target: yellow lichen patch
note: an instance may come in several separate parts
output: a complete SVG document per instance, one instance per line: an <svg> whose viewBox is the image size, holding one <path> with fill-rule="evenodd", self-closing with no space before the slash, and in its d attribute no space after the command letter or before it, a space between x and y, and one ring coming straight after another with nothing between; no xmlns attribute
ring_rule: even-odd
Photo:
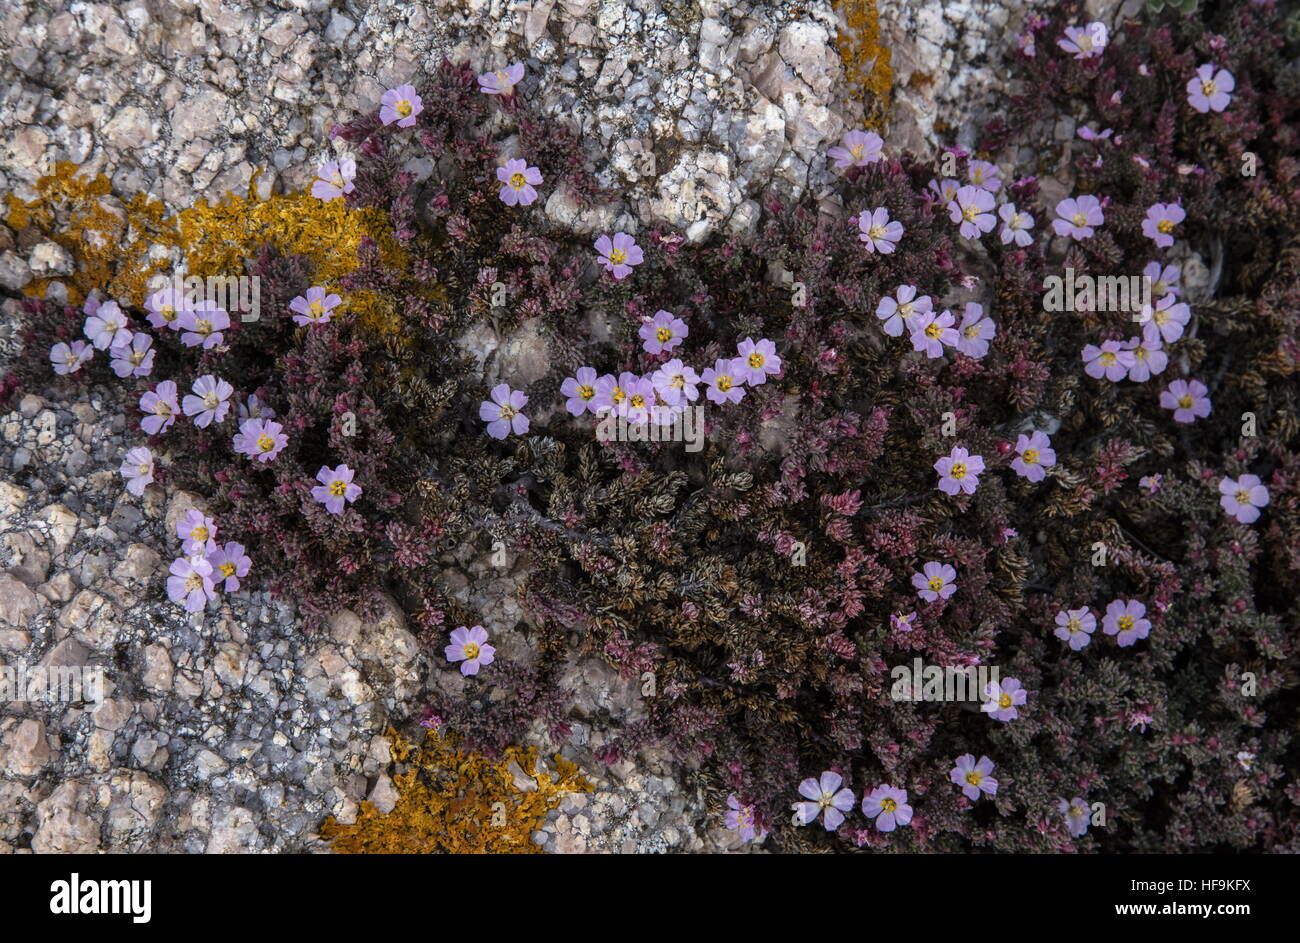
<svg viewBox="0 0 1300 943"><path fill-rule="evenodd" d="M319 832L339 853L540 853L530 838L566 793L591 791L592 787L580 774L577 767L556 756L549 772L539 771L535 749L510 748L502 759L493 759L461 748L459 737L428 732L418 746L389 729L393 760L407 770L393 777L400 796L392 811L382 815L371 802L363 802L354 825L341 825L330 815ZM536 782L538 788L525 791L516 788L510 767L512 762Z"/></svg>
<svg viewBox="0 0 1300 943"><path fill-rule="evenodd" d="M293 194L274 194L263 200L255 196L258 173L254 173L245 196L228 193L219 202L203 201L178 213L180 243L184 248L191 275L246 275L244 260L253 258L263 244L270 243L286 254L301 254L315 265L313 277L316 284L333 284L357 267L357 251L363 237L370 236L377 240L383 261L400 269L406 265L403 253L389 233L387 216L378 209L348 210L341 199L323 201L304 191Z"/></svg>
<svg viewBox="0 0 1300 943"><path fill-rule="evenodd" d="M175 245L176 231L173 221L167 218L162 202L140 193L122 204L112 198L110 181L102 175L93 178L78 174L78 166L70 162L58 162L52 174L39 178L35 186L37 197L28 203L8 194L6 222L15 231L33 227L72 254L76 269L70 277L57 279L67 284L70 302L80 303L92 287L107 291L115 297L139 304L148 279L165 264L164 260L149 258L152 245ZM30 297L43 297L52 278L40 278L28 284L23 291Z"/></svg>
<svg viewBox="0 0 1300 943"><path fill-rule="evenodd" d="M890 50L880 45L880 32L876 0L832 0L832 6L843 19L844 27L836 37L836 48L845 69L845 83L851 97L863 105L866 127L879 130L884 127L893 78Z"/></svg>
<svg viewBox="0 0 1300 943"><path fill-rule="evenodd" d="M305 192L256 197L256 171L244 196L229 193L215 202L204 200L169 217L160 201L141 193L120 204L112 198L110 181L102 175L94 178L79 175L77 165L60 161L53 172L36 182L37 197L27 203L9 194L6 221L15 231L33 227L72 253L77 269L68 279L70 300L79 304L93 287L131 305L141 305L147 296L150 277L169 267L169 260L149 257L154 246L182 249L190 276L245 276L260 247L269 242L285 253L301 254L312 261L316 284L333 285L357 267L357 251L363 237L375 238L383 263L404 270L407 256L392 236L386 214L377 209L348 210L341 199L322 201ZM43 297L50 279L38 279L24 289L29 296ZM391 311L378 322L395 331L401 316ZM362 297L356 307L368 312L379 303Z"/></svg>

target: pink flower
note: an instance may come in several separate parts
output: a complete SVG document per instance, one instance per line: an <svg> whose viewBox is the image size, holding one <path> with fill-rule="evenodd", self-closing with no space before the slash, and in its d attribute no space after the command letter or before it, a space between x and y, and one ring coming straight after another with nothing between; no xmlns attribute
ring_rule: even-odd
<svg viewBox="0 0 1300 943"><path fill-rule="evenodd" d="M978 485L978 476L986 468L981 456L977 455L971 456L965 448L954 447L948 456L942 457L935 462L934 467L940 477L938 489L949 495L973 494Z"/></svg>
<svg viewBox="0 0 1300 943"><path fill-rule="evenodd" d="M742 843L748 843L755 840L762 841L767 835L767 831L758 825L754 804L746 805L741 803L733 793L728 798L727 803L729 810L724 817L726 827L730 830L739 832L739 838Z"/></svg>
<svg viewBox="0 0 1300 943"><path fill-rule="evenodd" d="M1018 212L1014 203L1005 203L999 209L999 213L1004 225L999 234L1001 241L1004 245L1014 240L1017 246L1023 247L1032 243L1032 237L1029 231L1034 227L1035 222L1032 215Z"/></svg>
<svg viewBox="0 0 1300 943"><path fill-rule="evenodd" d="M883 140L877 133L869 131L854 130L845 134L841 146L831 147L828 152L828 156L835 160L835 166L840 169L851 167L863 167L882 159Z"/></svg>
<svg viewBox="0 0 1300 943"><path fill-rule="evenodd" d="M968 178L971 185L989 192L994 193L1000 190L1002 185L999 168L994 164L985 161L971 160L968 166Z"/></svg>
<svg viewBox="0 0 1300 943"><path fill-rule="evenodd" d="M916 611L912 611L905 615L900 615L896 613L891 614L890 619L890 625L892 631L899 632L909 632L913 630L917 615Z"/></svg>
<svg viewBox="0 0 1300 943"><path fill-rule="evenodd" d="M343 158L337 161L330 161L320 167L311 186L311 196L326 201L341 197L352 192L355 188L354 180L356 172L356 162L350 158Z"/></svg>
<svg viewBox="0 0 1300 943"><path fill-rule="evenodd" d="M174 381L163 381L157 385L154 391L147 391L140 397L139 408L148 415L141 422L142 429L149 435L156 435L171 427L179 410L177 385Z"/></svg>
<svg viewBox="0 0 1300 943"><path fill-rule="evenodd" d="M1188 304L1179 301L1172 292L1160 298L1156 303L1154 310L1144 306L1142 314L1149 314L1149 320L1143 325L1144 336L1148 341L1158 345L1161 341L1171 343L1179 339L1183 334L1191 313Z"/></svg>
<svg viewBox="0 0 1300 943"><path fill-rule="evenodd" d="M1146 490L1150 494L1154 494L1160 491L1163 484L1163 477L1160 473L1148 476L1143 476L1139 481L1139 486Z"/></svg>
<svg viewBox="0 0 1300 943"><path fill-rule="evenodd" d="M931 602L948 598L956 592L956 571L951 565L928 561L921 572L914 573L911 581L918 594L924 601Z"/></svg>
<svg viewBox="0 0 1300 943"><path fill-rule="evenodd" d="M879 252L883 254L889 254L893 252L904 231L902 224L896 221L891 221L887 208L879 207L872 211L863 210L858 216L859 238L869 253Z"/></svg>
<svg viewBox="0 0 1300 943"><path fill-rule="evenodd" d="M127 491L136 496L141 496L148 484L154 482L154 459L150 449L143 447L137 447L127 452L121 465L119 471L127 481Z"/></svg>
<svg viewBox="0 0 1300 943"><path fill-rule="evenodd" d="M1077 651L1088 645L1096 628L1096 618L1087 607L1081 609L1061 611L1057 615L1055 620L1057 628L1054 633L1056 637L1068 643L1071 649Z"/></svg>
<svg viewBox="0 0 1300 943"><path fill-rule="evenodd" d="M826 831L834 831L844 820L844 814L853 807L855 796L849 788L841 788L843 780L841 775L832 771L824 771L819 779L809 778L803 781L798 788L799 794L809 801L794 803L797 813L796 822L801 825L810 825L821 815Z"/></svg>
<svg viewBox="0 0 1300 943"><path fill-rule="evenodd" d="M247 575L251 567L251 560L247 555L242 544L231 541L220 547L214 546L205 558L212 568L212 579L223 581L223 589L227 592L238 592L241 578Z"/></svg>
<svg viewBox="0 0 1300 943"><path fill-rule="evenodd" d="M1212 64L1203 64L1197 70L1196 76L1188 81L1186 87L1188 102L1197 112L1206 113L1210 111L1223 112L1231 102L1231 93L1235 88L1235 79L1226 69L1220 69L1216 72Z"/></svg>
<svg viewBox="0 0 1300 943"><path fill-rule="evenodd" d="M984 687L981 711L989 714L992 719L1005 723L1018 718L1018 706L1023 706L1027 699L1027 692L1016 678L1008 678L999 682L991 681Z"/></svg>
<svg viewBox="0 0 1300 943"><path fill-rule="evenodd" d="M198 612L203 610L209 600L215 598L215 588L211 579L212 565L202 558L193 560L182 557L173 561L169 569L170 575L166 582L168 595L172 601L183 603L185 610L191 612Z"/></svg>
<svg viewBox="0 0 1300 943"><path fill-rule="evenodd" d="M201 346L206 350L220 345L224 341L223 331L231 325L228 313L213 302L207 301L199 301L191 308L184 309L177 315L177 323L182 332L181 341L186 346Z"/></svg>
<svg viewBox="0 0 1300 943"><path fill-rule="evenodd" d="M1240 523L1249 524L1255 522L1260 516L1259 508L1269 505L1270 496L1268 490L1257 476L1250 474L1243 474L1239 479L1223 478L1219 485L1221 496L1220 502L1225 511Z"/></svg>
<svg viewBox="0 0 1300 943"><path fill-rule="evenodd" d="M499 182L503 184L498 196L507 206L528 206L539 197L535 187L544 181L538 167L530 167L523 159L513 159L508 161L504 167L497 168L496 173Z"/></svg>
<svg viewBox="0 0 1300 943"><path fill-rule="evenodd" d="M1149 208L1142 226L1143 234L1154 241L1158 247L1170 247L1175 243L1172 234L1175 227L1185 219L1185 211L1176 203L1156 203Z"/></svg>
<svg viewBox="0 0 1300 943"><path fill-rule="evenodd" d="M205 553L208 548L208 543L216 538L217 528L212 518L205 515L197 509L190 509L184 518L176 523L176 535L182 542L182 549L187 554Z"/></svg>
<svg viewBox="0 0 1300 943"><path fill-rule="evenodd" d="M321 484L311 489L311 495L318 502L324 505L327 511L332 514L340 514L345 506L345 502L352 503L362 494L362 489L353 482L354 472L344 463L333 469L322 465L315 478Z"/></svg>
<svg viewBox="0 0 1300 943"><path fill-rule="evenodd" d="M995 795L998 788L998 780L991 775L996 765L986 756L981 756L977 762L973 754L967 754L958 758L950 774L951 782L961 788L963 794L971 801L978 801L982 795Z"/></svg>
<svg viewBox="0 0 1300 943"><path fill-rule="evenodd" d="M995 200L992 194L986 190L973 186L961 186L954 199L947 205L951 221L960 224L959 230L962 237L968 239L977 239L984 233L991 231L996 226L996 219L992 212L995 205Z"/></svg>
<svg viewBox="0 0 1300 943"><path fill-rule="evenodd" d="M937 358L943 356L945 346L955 346L960 338L957 331L953 326L956 320L950 311L946 310L937 315L932 312L926 312L918 315L912 327L910 339L915 350L925 352L929 358Z"/></svg>
<svg viewBox="0 0 1300 943"><path fill-rule="evenodd" d="M738 344L738 360L742 366L741 375L749 387L765 384L766 377L780 372L782 364L781 358L777 355L775 346L771 340L764 338L755 343L752 338L748 337Z"/></svg>
<svg viewBox="0 0 1300 943"><path fill-rule="evenodd" d="M611 374L602 375L596 382L595 412L599 413L605 410L619 410L626 397L626 390L640 378L636 374L624 371L617 379Z"/></svg>
<svg viewBox="0 0 1300 943"><path fill-rule="evenodd" d="M701 378L706 387L706 395L709 401L719 404L729 402L735 404L745 396L743 372L745 368L738 358L719 358L713 367L705 369Z"/></svg>
<svg viewBox="0 0 1300 943"><path fill-rule="evenodd" d="M305 295L296 296L288 306L295 314L292 320L299 326L328 323L331 319L333 310L343 301L338 294L327 293L325 287L313 286L308 289Z"/></svg>
<svg viewBox="0 0 1300 943"><path fill-rule="evenodd" d="M1126 377L1134 359L1131 352L1124 349L1119 341L1107 340L1100 347L1090 344L1085 346L1082 352L1082 358L1086 364L1084 372L1095 378L1105 378L1113 382L1118 382Z"/></svg>
<svg viewBox="0 0 1300 943"><path fill-rule="evenodd" d="M1065 818L1069 834L1076 838L1081 837L1087 832L1090 822L1090 808L1082 797L1076 797L1068 801L1062 797L1058 801L1058 808L1061 815Z"/></svg>
<svg viewBox="0 0 1300 943"><path fill-rule="evenodd" d="M1108 37L1105 25L1100 22L1093 22L1084 27L1066 27L1064 38L1058 40L1058 46L1065 51L1073 53L1075 59L1082 60L1101 55L1107 45Z"/></svg>
<svg viewBox="0 0 1300 943"><path fill-rule="evenodd" d="M529 432L530 420L520 412L528 404L528 397L521 391L512 390L505 382L494 387L490 394L490 400L481 402L480 407L480 419L488 423L487 431L490 436L497 439L504 439L512 432L521 435Z"/></svg>
<svg viewBox="0 0 1300 943"><path fill-rule="evenodd" d="M150 294L145 302L145 308L149 312L147 319L151 326L158 330L164 329L179 330L178 314L189 306L189 302L180 294L169 287Z"/></svg>
<svg viewBox="0 0 1300 943"><path fill-rule="evenodd" d="M958 192L962 186L959 181L951 178L945 178L941 181L931 180L927 186L936 196L938 201L946 206L956 200Z"/></svg>
<svg viewBox="0 0 1300 943"><path fill-rule="evenodd" d="M1144 339L1132 338L1124 345L1132 355L1132 362L1128 370L1128 378L1136 382L1145 382L1153 375L1158 375L1166 369L1169 358L1162 348L1158 332L1150 333L1144 332Z"/></svg>
<svg viewBox="0 0 1300 943"><path fill-rule="evenodd" d="M447 645L444 650L445 655L449 662L462 662L460 669L463 676L476 676L481 667L493 663L495 656L495 648L488 643L489 634L480 624L472 627L460 627L452 631L450 637L451 644Z"/></svg>
<svg viewBox="0 0 1300 943"><path fill-rule="evenodd" d="M956 349L961 353L975 359L980 359L988 353L990 340L996 335L996 325L991 318L985 317L982 306L974 301L966 304L962 319L957 331Z"/></svg>
<svg viewBox="0 0 1300 943"><path fill-rule="evenodd" d="M271 462L287 444L287 435L283 433L281 424L267 419L251 418L243 421L233 439L232 445L238 452L263 463Z"/></svg>
<svg viewBox="0 0 1300 943"><path fill-rule="evenodd" d="M1147 638L1151 628L1151 622L1144 617L1147 610L1142 602L1117 599L1108 604L1103 621L1103 633L1115 636L1120 647L1131 647L1137 640Z"/></svg>
<svg viewBox="0 0 1300 943"><path fill-rule="evenodd" d="M698 385L701 381L695 371L678 359L673 359L664 364L650 376L651 382L656 393L665 404L674 407L683 407L689 402L695 401L699 396Z"/></svg>
<svg viewBox="0 0 1300 943"><path fill-rule="evenodd" d="M140 331L132 337L129 344L111 347L110 352L111 359L110 366L121 379L129 376L140 377L147 376L151 373L156 352L152 349L152 337Z"/></svg>
<svg viewBox="0 0 1300 943"><path fill-rule="evenodd" d="M910 318L916 314L926 314L932 312L932 299L925 294L917 298L917 287L912 285L899 285L894 297L886 296L881 299L876 310L876 316L884 322L883 329L887 335L897 337L901 335L905 327L911 330Z"/></svg>
<svg viewBox="0 0 1300 943"><path fill-rule="evenodd" d="M625 388L626 395L617 409L618 415L630 423L638 424L647 422L651 416L651 412L655 404L655 393L653 384L648 378L636 377Z"/></svg>
<svg viewBox="0 0 1300 943"><path fill-rule="evenodd" d="M422 100L412 85L404 84L385 92L381 98L380 121L386 126L395 122L398 127L411 127L415 125L417 116L424 110Z"/></svg>
<svg viewBox="0 0 1300 943"><path fill-rule="evenodd" d="M631 274L633 266L640 264L643 260L643 252L631 235L619 231L612 237L603 234L595 241L595 247L600 256L599 261L616 280L620 280Z"/></svg>
<svg viewBox="0 0 1300 943"><path fill-rule="evenodd" d="M913 809L908 803L908 795L906 791L883 783L862 799L862 808L864 814L875 820L877 829L881 832L891 832L898 826L906 826L912 821Z"/></svg>
<svg viewBox="0 0 1300 943"><path fill-rule="evenodd" d="M1094 227L1104 224L1104 213L1100 202L1096 196L1084 195L1077 198L1067 198L1060 201L1056 207L1057 219L1053 220L1053 229L1059 235L1068 235L1077 240L1091 238L1095 233Z"/></svg>
<svg viewBox="0 0 1300 943"><path fill-rule="evenodd" d="M646 321L640 326L638 334L643 343L643 349L652 354L668 351L680 345L683 339L690 333L685 321L668 311L659 309L653 318Z"/></svg>
<svg viewBox="0 0 1300 943"><path fill-rule="evenodd" d="M50 350L49 357L55 373L59 375L66 375L78 372L81 366L93 358L94 350L87 342L78 340L69 345L61 342L53 345Z"/></svg>
<svg viewBox="0 0 1300 943"><path fill-rule="evenodd" d="M1041 482L1045 477L1045 467L1053 466L1056 462L1056 454L1050 446L1050 438L1043 432L1035 430L1029 435L1019 434L1016 445L1017 456L1011 463L1011 467L1020 476L1032 482Z"/></svg>
<svg viewBox="0 0 1300 943"><path fill-rule="evenodd" d="M132 336L128 320L114 301L107 301L98 305L94 314L87 318L83 326L84 333L92 342L95 349L102 350L129 344Z"/></svg>
<svg viewBox="0 0 1300 943"><path fill-rule="evenodd" d="M194 425L202 429L213 422L222 422L230 409L229 400L235 389L226 381L212 375L205 375L198 378L192 386L193 395L186 395L181 406L186 416L194 417Z"/></svg>
<svg viewBox="0 0 1300 943"><path fill-rule="evenodd" d="M486 94L508 96L513 95L515 86L523 79L525 72L525 67L523 63L516 63L508 66L503 70L483 73L478 75L479 91Z"/></svg>
<svg viewBox="0 0 1300 943"><path fill-rule="evenodd" d="M567 397L566 408L569 413L575 416L581 415L585 412L596 412L595 396L597 376L594 368L584 366L578 369L575 377L565 378L560 389L561 394Z"/></svg>
<svg viewBox="0 0 1300 943"><path fill-rule="evenodd" d="M1086 141L1108 140L1113 135L1113 129L1108 128L1100 133L1096 131L1089 125L1084 125L1078 129L1077 133L1079 137Z"/></svg>
<svg viewBox="0 0 1300 943"><path fill-rule="evenodd" d="M1181 270L1179 266L1171 264L1162 266L1159 261L1152 261L1147 264L1143 271L1144 277L1151 279L1151 293L1153 298L1162 299L1168 295L1178 296L1180 292L1180 280Z"/></svg>
<svg viewBox="0 0 1300 943"><path fill-rule="evenodd" d="M1206 386L1197 380L1185 380L1179 379L1171 382L1166 390L1161 393L1159 399L1162 408L1174 410L1174 421L1180 423L1192 423L1198 418L1203 418L1211 414L1211 403Z"/></svg>

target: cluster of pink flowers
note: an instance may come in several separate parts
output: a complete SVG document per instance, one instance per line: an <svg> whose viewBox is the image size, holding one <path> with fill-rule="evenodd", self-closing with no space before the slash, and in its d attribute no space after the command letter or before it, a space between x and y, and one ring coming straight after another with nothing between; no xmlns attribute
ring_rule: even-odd
<svg viewBox="0 0 1300 943"><path fill-rule="evenodd" d="M183 520L176 522L176 533L182 544L182 555L172 562L166 584L168 595L172 601L182 603L187 612L203 611L219 590L234 592L240 588L240 581L251 570L251 561L241 543L230 541L222 545L217 542L217 528L213 519L192 508Z"/></svg>
<svg viewBox="0 0 1300 943"><path fill-rule="evenodd" d="M1107 606L1103 620L1103 632L1107 635L1116 636L1119 647L1131 647L1136 641L1149 637L1151 622L1146 617L1146 608L1143 603L1131 600L1115 599ZM1068 644L1071 650L1078 651L1089 644L1098 622L1089 607L1078 609L1060 611L1055 618L1055 636Z"/></svg>
<svg viewBox="0 0 1300 943"><path fill-rule="evenodd" d="M996 323L984 313L983 306L975 302L967 302L959 324L950 310L934 313L933 299L925 294L918 297L916 285L899 285L892 296L885 296L878 302L876 313L888 335L898 337L907 329L914 349L925 353L930 359L941 357L949 347L966 356L979 359L987 354L990 340L996 335Z"/></svg>
<svg viewBox="0 0 1300 943"><path fill-rule="evenodd" d="M939 458L933 466L939 477L938 488L947 495L973 494L978 487L980 474L985 471L985 463L982 456L972 454L964 447L954 446L948 455ZM1014 448L1017 456L1009 463L1016 474L1033 482L1041 482L1046 476L1045 469L1056 464L1056 454L1046 433L1035 430L1028 435L1020 434Z"/></svg>
<svg viewBox="0 0 1300 943"><path fill-rule="evenodd" d="M997 226L998 217L1003 221L998 237L1004 246L1013 242L1020 248L1032 243L1031 231L1035 224L1034 216L1020 211L1013 202L1008 201L998 205L995 196L1003 187L999 167L989 162L968 158L967 165L967 182L964 184L955 179L931 180L928 185L947 209L952 222L958 224L961 237L968 240L977 240Z"/></svg>
<svg viewBox="0 0 1300 943"><path fill-rule="evenodd" d="M805 801L793 803L792 808L795 812L794 821L800 825L809 825L821 818L823 826L827 831L834 831L844 822L846 813L852 810L855 803L855 794L850 788L842 788L843 778L839 773L829 770L822 773L819 778L808 778L799 784L798 791ZM913 819L913 810L909 804L907 791L888 784L882 784L862 798L861 807L863 814L874 821L879 832L892 832L899 826L907 826Z"/></svg>

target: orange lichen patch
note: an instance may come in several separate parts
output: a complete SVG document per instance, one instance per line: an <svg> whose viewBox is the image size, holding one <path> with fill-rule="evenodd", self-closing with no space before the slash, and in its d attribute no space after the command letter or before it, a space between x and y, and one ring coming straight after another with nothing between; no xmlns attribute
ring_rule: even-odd
<svg viewBox="0 0 1300 943"><path fill-rule="evenodd" d="M832 0L832 7L843 17L844 27L836 37L836 48L845 69L845 82L851 96L863 105L867 128L883 129L887 115L893 78L890 50L880 45L880 30L875 0Z"/></svg>
<svg viewBox="0 0 1300 943"><path fill-rule="evenodd" d="M541 853L530 838L566 793L591 791L592 785L581 776L577 767L556 755L549 771L540 769L534 749L510 748L502 759L494 759L460 748L460 737L429 732L418 746L389 729L393 761L407 770L393 777L400 796L392 811L383 815L369 802L363 802L354 825L340 825L332 815L321 825L320 834L337 852L418 854L439 853ZM512 762L538 785L527 792L517 788L510 767Z"/></svg>

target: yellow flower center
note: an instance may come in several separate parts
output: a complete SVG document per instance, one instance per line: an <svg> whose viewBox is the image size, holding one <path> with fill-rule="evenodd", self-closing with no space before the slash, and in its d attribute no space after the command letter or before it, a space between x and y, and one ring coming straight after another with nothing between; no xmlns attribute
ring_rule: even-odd
<svg viewBox="0 0 1300 943"><path fill-rule="evenodd" d="M950 476L955 479L961 479L965 477L967 473L967 464L958 462L953 464L950 471Z"/></svg>
<svg viewBox="0 0 1300 943"><path fill-rule="evenodd" d="M1038 463L1040 455L1039 451L1035 449L1026 449L1023 454L1022 457L1024 461L1029 464L1034 464Z"/></svg>
<svg viewBox="0 0 1300 943"><path fill-rule="evenodd" d="M1168 321L1169 315L1167 310L1163 309L1158 309L1153 313L1153 318L1157 325L1163 325Z"/></svg>
<svg viewBox="0 0 1300 943"><path fill-rule="evenodd" d="M849 148L849 151L856 161L862 158L864 150L863 145L860 144L854 145Z"/></svg>
<svg viewBox="0 0 1300 943"><path fill-rule="evenodd" d="M480 654L480 648L478 644L472 642L468 642L463 645L462 650L467 660L474 660L478 658Z"/></svg>
<svg viewBox="0 0 1300 943"><path fill-rule="evenodd" d="M1244 505L1249 503L1249 493L1244 489L1240 489L1235 492L1234 496L1237 502L1238 503Z"/></svg>
<svg viewBox="0 0 1300 943"><path fill-rule="evenodd" d="M748 358L748 365L753 369L759 369L765 364L765 356L756 351L750 354Z"/></svg>
<svg viewBox="0 0 1300 943"><path fill-rule="evenodd" d="M1013 706L1011 694L1003 693L998 698L999 709L1007 709Z"/></svg>
<svg viewBox="0 0 1300 943"><path fill-rule="evenodd" d="M1149 357L1149 351L1143 346L1139 346L1133 350L1134 358L1140 360L1147 360Z"/></svg>
<svg viewBox="0 0 1300 943"><path fill-rule="evenodd" d="M501 405L500 412L500 418L510 420L517 414L517 410L510 404Z"/></svg>
<svg viewBox="0 0 1300 943"><path fill-rule="evenodd" d="M1072 634L1081 631L1081 624L1078 618L1071 617L1067 623L1067 630Z"/></svg>
<svg viewBox="0 0 1300 943"><path fill-rule="evenodd" d="M882 239L886 234L885 228L880 225L873 224L868 231L868 236L874 240Z"/></svg>
<svg viewBox="0 0 1300 943"><path fill-rule="evenodd" d="M944 587L945 583L944 578L937 576L929 578L927 582L929 589L934 592L939 592Z"/></svg>
<svg viewBox="0 0 1300 943"><path fill-rule="evenodd" d="M979 329L977 325L972 324L963 329L964 336L969 339L976 339L979 334Z"/></svg>
<svg viewBox="0 0 1300 943"><path fill-rule="evenodd" d="M621 404L626 397L626 393L621 388L616 386L611 393L611 401L615 404Z"/></svg>
<svg viewBox="0 0 1300 943"><path fill-rule="evenodd" d="M163 320L169 323L174 320L176 315L175 308L171 305L163 305L160 308L158 313Z"/></svg>
<svg viewBox="0 0 1300 943"><path fill-rule="evenodd" d="M204 395L203 400L206 409L213 410L217 408L220 403L220 399L214 391L210 391Z"/></svg>
<svg viewBox="0 0 1300 943"><path fill-rule="evenodd" d="M324 313L324 307L322 302L318 299L309 303L309 311L313 316L318 317Z"/></svg>
<svg viewBox="0 0 1300 943"><path fill-rule="evenodd" d="M509 182L510 186L516 190L522 190L526 185L526 179L524 173L517 172L512 174Z"/></svg>
<svg viewBox="0 0 1300 943"><path fill-rule="evenodd" d="M212 325L210 320L204 319L196 319L196 325L195 332L205 336L210 334L212 331Z"/></svg>
<svg viewBox="0 0 1300 943"><path fill-rule="evenodd" d="M269 452L273 450L275 446L274 438L264 433L257 438L256 443L261 452Z"/></svg>
<svg viewBox="0 0 1300 943"><path fill-rule="evenodd" d="M897 807L897 801L891 798L886 798L881 801L882 811L886 813L892 813L896 811Z"/></svg>
<svg viewBox="0 0 1300 943"><path fill-rule="evenodd" d="M209 529L204 525L198 525L191 530L191 538L197 541L206 542L209 537Z"/></svg>
<svg viewBox="0 0 1300 943"><path fill-rule="evenodd" d="M938 339L942 329L940 325L936 322L932 322L923 330L926 336L931 339Z"/></svg>
<svg viewBox="0 0 1300 943"><path fill-rule="evenodd" d="M616 265L624 263L627 257L627 254L625 250L615 248L610 251L608 255L608 258L610 262Z"/></svg>
<svg viewBox="0 0 1300 943"><path fill-rule="evenodd" d="M968 784L975 786L979 786L982 781L984 774L980 771L976 769L972 769L966 774L965 779Z"/></svg>
<svg viewBox="0 0 1300 943"><path fill-rule="evenodd" d="M133 364L137 366L141 364L146 355L147 351L134 351L128 355L128 360Z"/></svg>
<svg viewBox="0 0 1300 943"><path fill-rule="evenodd" d="M192 591L201 590L203 586L203 579L201 575L196 572L188 576L185 582L186 591Z"/></svg>
<svg viewBox="0 0 1300 943"><path fill-rule="evenodd" d="M1085 214L1078 212L1071 217L1071 221L1075 226L1081 228L1086 226L1087 218Z"/></svg>
<svg viewBox="0 0 1300 943"><path fill-rule="evenodd" d="M229 578L235 575L236 568L234 563L228 561L223 563L219 566L219 570L224 578Z"/></svg>
<svg viewBox="0 0 1300 943"><path fill-rule="evenodd" d="M345 496L347 486L345 482L336 479L329 484L328 489L330 496Z"/></svg>
<svg viewBox="0 0 1300 943"><path fill-rule="evenodd" d="M900 317L905 320L913 314L914 307L911 302L898 304L897 312Z"/></svg>
<svg viewBox="0 0 1300 943"><path fill-rule="evenodd" d="M643 395L639 394L635 394L631 397L630 404L631 408L636 409L642 409L645 405L645 399Z"/></svg>
<svg viewBox="0 0 1300 943"><path fill-rule="evenodd" d="M171 416L171 408L169 403L165 400L160 400L154 405L154 411L156 415L163 416Z"/></svg>
<svg viewBox="0 0 1300 943"><path fill-rule="evenodd" d="M1186 394L1179 398L1178 403L1179 407L1183 409L1190 409L1193 405L1193 396Z"/></svg>
<svg viewBox="0 0 1300 943"><path fill-rule="evenodd" d="M343 189L346 184L341 172L335 172L329 179L330 184L338 189Z"/></svg>
<svg viewBox="0 0 1300 943"><path fill-rule="evenodd" d="M1099 358L1102 363L1106 365L1110 365L1116 362L1116 356L1114 352L1110 351L1103 351Z"/></svg>
<svg viewBox="0 0 1300 943"><path fill-rule="evenodd" d="M659 342L663 343L669 341L672 337L672 333L670 329L666 327L659 327L656 331L656 337Z"/></svg>
<svg viewBox="0 0 1300 943"><path fill-rule="evenodd" d="M1171 221L1166 219L1159 222L1156 227L1159 232L1163 234L1167 234L1173 231L1175 224Z"/></svg>
<svg viewBox="0 0 1300 943"><path fill-rule="evenodd" d="M669 385L674 388L684 388L685 382L684 374L677 374L672 377Z"/></svg>
<svg viewBox="0 0 1300 943"><path fill-rule="evenodd" d="M976 217L979 215L979 207L972 205L964 208L962 213L963 219L967 222L974 222Z"/></svg>
<svg viewBox="0 0 1300 943"><path fill-rule="evenodd" d="M1083 52L1091 51L1093 47L1093 43L1089 35L1085 31L1076 42L1076 44Z"/></svg>
<svg viewBox="0 0 1300 943"><path fill-rule="evenodd" d="M716 378L716 386L720 391L725 392L729 391L733 385L732 377L725 375L721 375Z"/></svg>
<svg viewBox="0 0 1300 943"><path fill-rule="evenodd" d="M138 466L138 474L142 476L150 473L150 468L148 464L143 463Z"/></svg>
<svg viewBox="0 0 1300 943"><path fill-rule="evenodd" d="M1213 96L1217 90L1217 86L1213 80L1202 80L1201 86L1202 92L1205 97Z"/></svg>
<svg viewBox="0 0 1300 943"><path fill-rule="evenodd" d="M396 103L395 109L399 116L403 118L410 116L413 109L411 102L404 99Z"/></svg>
<svg viewBox="0 0 1300 943"><path fill-rule="evenodd" d="M1121 631L1128 631L1133 628L1135 621L1134 617L1128 615L1120 616L1117 622L1118 626Z"/></svg>
<svg viewBox="0 0 1300 943"><path fill-rule="evenodd" d="M580 385L578 388L578 396L585 401L592 399L595 394L595 391L593 387L588 385Z"/></svg>

